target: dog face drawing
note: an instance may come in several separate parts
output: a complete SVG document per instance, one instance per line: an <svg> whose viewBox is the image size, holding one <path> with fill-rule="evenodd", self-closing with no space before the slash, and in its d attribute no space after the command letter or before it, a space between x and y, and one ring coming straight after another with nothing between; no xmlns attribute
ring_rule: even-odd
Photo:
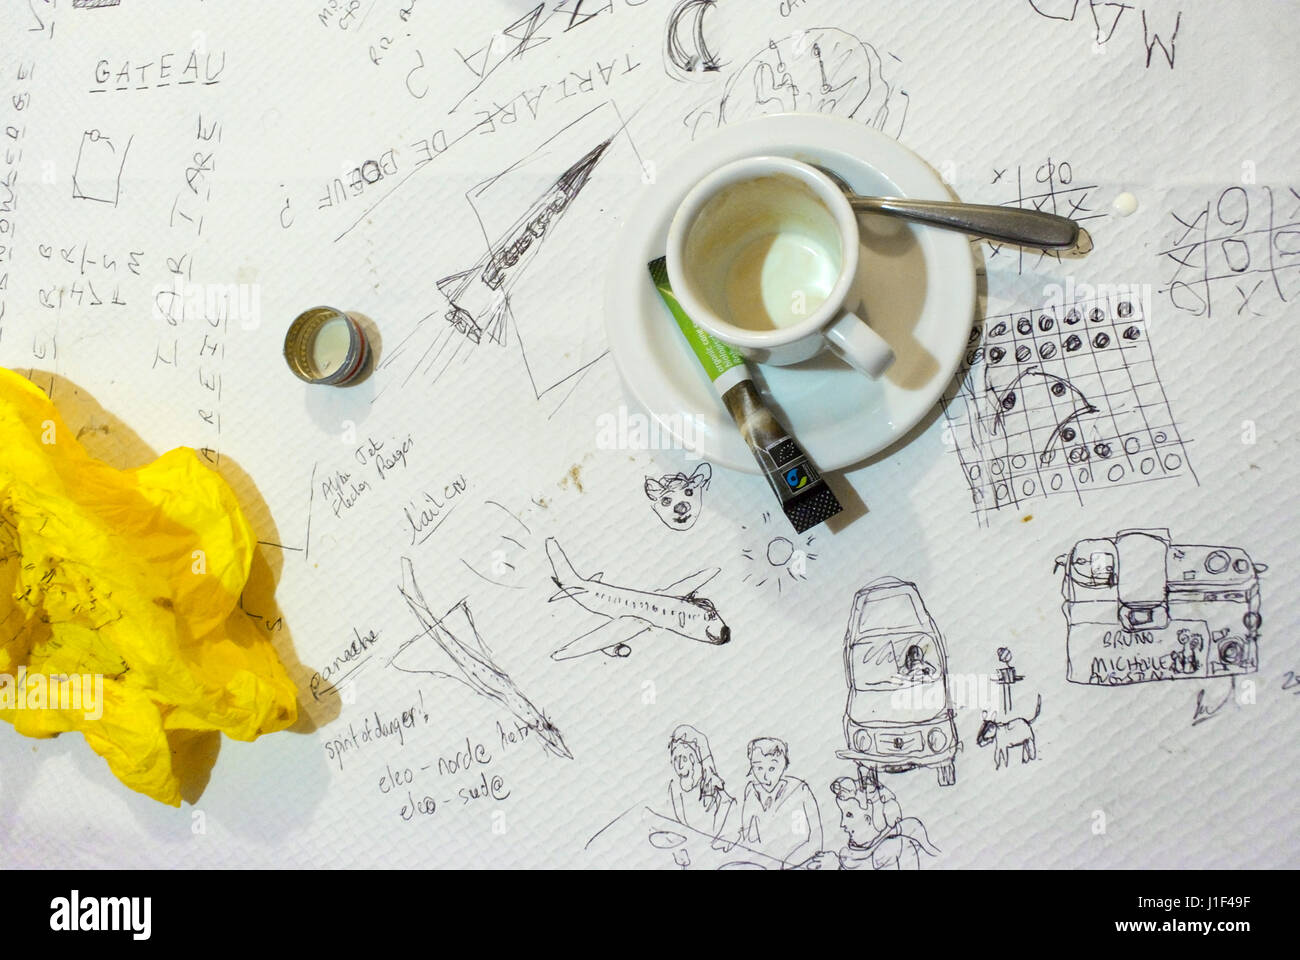
<svg viewBox="0 0 1300 960"><path fill-rule="evenodd" d="M656 514L666 526L673 530L682 531L690 529L695 523L701 511L703 493L711 479L712 469L710 464L702 463L689 477L684 473L666 475L660 478L646 478L644 490Z"/></svg>

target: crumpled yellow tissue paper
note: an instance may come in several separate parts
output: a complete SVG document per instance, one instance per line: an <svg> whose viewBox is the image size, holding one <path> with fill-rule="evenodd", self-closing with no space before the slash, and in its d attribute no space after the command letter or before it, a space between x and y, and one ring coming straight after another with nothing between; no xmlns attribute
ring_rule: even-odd
<svg viewBox="0 0 1300 960"><path fill-rule="evenodd" d="M0 717L25 736L42 737L78 730L125 785L176 807L182 799L179 763L197 732L218 731L243 741L291 726L298 716L296 690L270 641L236 605L249 575L256 542L231 488L189 448L175 448L144 467L121 471L88 455L40 388L0 367ZM102 698L96 698L97 677L102 677Z"/></svg>

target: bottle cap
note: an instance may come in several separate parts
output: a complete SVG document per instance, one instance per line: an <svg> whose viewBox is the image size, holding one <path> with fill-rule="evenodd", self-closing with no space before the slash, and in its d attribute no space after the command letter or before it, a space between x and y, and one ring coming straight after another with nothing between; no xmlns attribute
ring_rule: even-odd
<svg viewBox="0 0 1300 960"><path fill-rule="evenodd" d="M368 338L360 325L345 312L326 306L318 306L301 313L289 327L284 344L284 358L294 374L308 383L342 386L355 379L363 370L370 353Z"/></svg>

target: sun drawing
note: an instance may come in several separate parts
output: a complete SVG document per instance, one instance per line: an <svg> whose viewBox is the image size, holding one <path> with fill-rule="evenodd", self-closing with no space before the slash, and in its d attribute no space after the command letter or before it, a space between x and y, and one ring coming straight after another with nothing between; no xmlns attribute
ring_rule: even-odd
<svg viewBox="0 0 1300 960"><path fill-rule="evenodd" d="M754 534L755 540L754 545L742 548L741 553L748 566L747 572L742 579L742 583L751 583L754 588L771 590L773 584L778 595L782 592L787 579L794 583L806 581L809 563L817 559L817 554L808 551L815 539L813 533L801 538L783 535L768 536L772 515L766 511L762 516L762 522L753 529L742 524L742 530Z"/></svg>

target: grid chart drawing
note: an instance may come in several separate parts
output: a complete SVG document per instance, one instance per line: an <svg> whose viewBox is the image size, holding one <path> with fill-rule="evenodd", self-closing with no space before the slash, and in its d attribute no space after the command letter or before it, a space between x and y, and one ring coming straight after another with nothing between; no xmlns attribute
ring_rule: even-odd
<svg viewBox="0 0 1300 960"><path fill-rule="evenodd" d="M1156 366L1140 300L1117 298L1078 301L1037 311L1022 311L986 317L972 332L958 384L943 398L948 442L956 450L980 525L987 525L993 512L1006 508L1019 510L1035 499L1060 494L1074 495L1081 504L1090 491L1186 475L1198 483Z"/></svg>
<svg viewBox="0 0 1300 960"><path fill-rule="evenodd" d="M1104 208L1097 208L1094 195L1099 188L1096 183L1081 182L1069 161L1049 157L1032 170L1018 163L1015 167L1015 199L1002 201L1001 205L1026 210L1051 213L1069 218L1080 224L1109 216ZM998 257L1014 257L1017 274L1025 274L1027 257L1037 257L1029 267L1034 271L1049 266L1048 260L1060 265L1063 253L1058 250L1042 250L972 237L972 243L988 246L988 258L994 267L1004 263ZM994 168L991 183L1006 187L1006 193L1010 193L1010 168ZM1080 251L1090 249L1091 239L1085 229L1080 235Z"/></svg>

